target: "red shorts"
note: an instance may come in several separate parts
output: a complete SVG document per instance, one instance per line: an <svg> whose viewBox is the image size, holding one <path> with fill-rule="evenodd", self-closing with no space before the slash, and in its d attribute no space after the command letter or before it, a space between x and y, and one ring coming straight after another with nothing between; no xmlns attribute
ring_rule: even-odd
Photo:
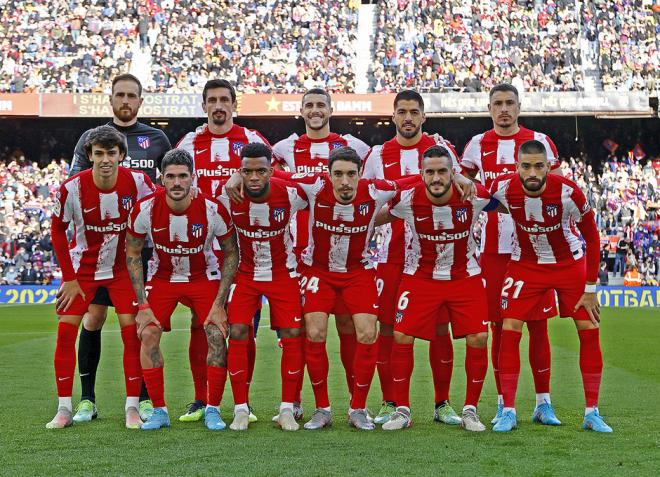
<svg viewBox="0 0 660 477"><path fill-rule="evenodd" d="M375 278L375 270L371 269L367 270L361 269L346 273L331 272L307 266L300 281L300 288L303 293L303 309L305 314L315 312L324 312L329 314L335 311L339 314L336 305L339 300L345 304L349 315L353 315L361 313L378 314L378 307L377 303L378 297Z"/></svg>
<svg viewBox="0 0 660 477"><path fill-rule="evenodd" d="M549 293L557 292L559 303L559 314L563 317L572 317L577 320L590 320L586 310L582 307L576 312L572 311L583 294L586 281L586 261L582 259L578 261L560 264L539 264L510 261L507 270L500 300L501 304L501 311L503 318L511 318L523 321L538 321L546 318L537 312L543 306Z"/></svg>
<svg viewBox="0 0 660 477"><path fill-rule="evenodd" d="M229 324L242 324L252 326L254 314L261 304L262 296L266 297L269 303L270 311L271 329L301 328L302 322L302 309L298 278L283 277L272 281L255 281L243 274L238 273L229 295L228 312Z"/></svg>
<svg viewBox="0 0 660 477"><path fill-rule="evenodd" d="M437 324L451 323L452 335L456 339L472 334L488 332L486 295L480 275L456 280L437 280L403 275L397 294L397 310L395 316L395 330L404 334L429 341L435 339Z"/></svg>
<svg viewBox="0 0 660 477"><path fill-rule="evenodd" d="M378 303L379 307L378 314L378 321L384 324L391 325L396 324L394 320L398 298L397 292L403 276L403 264L397 264L379 263L377 269L377 277L376 282L378 293Z"/></svg>
<svg viewBox="0 0 660 477"><path fill-rule="evenodd" d="M190 308L197 316L200 325L205 321L216 297L220 284L219 280L198 279L192 282L172 283L166 280L158 279L152 279L147 285L148 299L151 309L165 332L171 330L171 316L179 302Z"/></svg>
<svg viewBox="0 0 660 477"><path fill-rule="evenodd" d="M56 310L57 315L66 315L81 316L87 313L89 306L94 299L97 291L100 287L106 288L117 314L137 314L137 304L134 290L127 271L118 277L106 280L77 280L87 299L83 299L80 293L66 311L60 310Z"/></svg>
<svg viewBox="0 0 660 477"><path fill-rule="evenodd" d="M337 296L334 306L330 313L336 315L351 315L349 310L340 296ZM300 254L304 248L300 250L296 249L293 249L298 259L298 271L301 277L300 281L305 275L305 271L308 267L300 261ZM305 292L301 287L301 293Z"/></svg>
<svg viewBox="0 0 660 477"><path fill-rule="evenodd" d="M488 321L495 323L502 323L501 307L499 305L508 263L510 262L510 254L483 253L480 257L481 274L484 281L488 303ZM557 315L555 293L551 290L544 296L544 300L535 312L538 320L551 318Z"/></svg>

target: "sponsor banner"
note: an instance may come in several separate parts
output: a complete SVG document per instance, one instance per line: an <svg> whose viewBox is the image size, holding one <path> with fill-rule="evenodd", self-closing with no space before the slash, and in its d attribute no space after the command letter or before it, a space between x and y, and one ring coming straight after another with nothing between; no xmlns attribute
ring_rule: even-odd
<svg viewBox="0 0 660 477"><path fill-rule="evenodd" d="M600 306L609 307L660 307L660 287L640 287L618 286L608 286L600 287L596 287Z"/></svg>
<svg viewBox="0 0 660 477"><path fill-rule="evenodd" d="M107 94L90 93L70 94L62 94L46 93L41 95L42 101L42 117L104 117L112 117L112 112ZM152 94L148 93L144 95L144 100L140 110L140 117L185 118L195 118L205 116L201 105L202 99L201 94Z"/></svg>
<svg viewBox="0 0 660 477"><path fill-rule="evenodd" d="M0 304L54 304L56 300L56 294L59 287L55 286L27 285L20 286L0 285Z"/></svg>
<svg viewBox="0 0 660 477"><path fill-rule="evenodd" d="M276 94L272 95L264 94L242 94L238 100L238 116L284 116L289 117L298 115L301 105L302 95ZM334 116L357 116L361 117L370 116L386 117L392 115L394 94L335 94L331 96Z"/></svg>
<svg viewBox="0 0 660 477"><path fill-rule="evenodd" d="M39 116L39 107L40 95L36 94L4 94L3 92L0 96L0 116Z"/></svg>
<svg viewBox="0 0 660 477"><path fill-rule="evenodd" d="M595 114L652 115L652 109L649 105L649 99L647 94L643 92L536 92L524 93L520 96L522 112L526 115L559 113L557 114ZM488 93L436 93L434 94L423 94L427 115L442 114L469 115L487 115Z"/></svg>

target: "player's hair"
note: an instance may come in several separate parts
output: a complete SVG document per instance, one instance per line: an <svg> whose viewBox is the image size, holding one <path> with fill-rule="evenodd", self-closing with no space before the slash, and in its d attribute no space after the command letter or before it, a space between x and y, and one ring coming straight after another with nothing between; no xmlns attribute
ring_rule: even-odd
<svg viewBox="0 0 660 477"><path fill-rule="evenodd" d="M360 170L362 161L360 157L354 149L345 145L344 147L336 148L331 151L329 155L328 162L328 169L330 172L335 161L346 161L351 162L357 165L358 170Z"/></svg>
<svg viewBox="0 0 660 477"><path fill-rule="evenodd" d="M241 149L240 156L241 160L245 158L254 158L265 157L269 165L270 165L272 158L272 152L270 148L266 145L262 143L258 142L251 142L246 145Z"/></svg>
<svg viewBox="0 0 660 477"><path fill-rule="evenodd" d="M325 96L327 101L328 106L331 106L331 97L330 95L325 89L321 88L312 88L304 92L301 102L304 104L305 97L308 95L316 94Z"/></svg>
<svg viewBox="0 0 660 477"><path fill-rule="evenodd" d="M236 93L234 88L230 82L224 79L214 79L212 80L208 80L204 86L202 96L203 94L203 102L206 102L207 93L209 89L221 88L225 88L229 90L231 96L232 102L236 102Z"/></svg>
<svg viewBox="0 0 660 477"><path fill-rule="evenodd" d="M519 154L542 154L547 157L547 151L545 145L541 142L537 140L533 139L534 140L529 140L520 145Z"/></svg>
<svg viewBox="0 0 660 477"><path fill-rule="evenodd" d="M408 89L410 90L403 90L396 94L393 104L395 110L399 101L406 100L410 100L415 101L419 104L421 111L424 111L424 101L421 95L416 91Z"/></svg>
<svg viewBox="0 0 660 477"><path fill-rule="evenodd" d="M121 154L126 155L127 153L127 145L125 136L121 134L118 130L111 126L107 125L103 125L95 128L90 131L86 138L84 149L87 156L91 156L93 146L96 145L108 150L117 146Z"/></svg>
<svg viewBox="0 0 660 477"><path fill-rule="evenodd" d="M519 101L519 95L518 91L516 87L509 83L500 83L491 88L489 95L489 100L496 92L510 92L514 94Z"/></svg>
<svg viewBox="0 0 660 477"><path fill-rule="evenodd" d="M138 88L138 96L141 97L142 95L142 87L141 83L137 77L128 73L124 73L126 74L121 74L113 78L111 90L114 94L114 88L116 84L120 81L131 81L137 84Z"/></svg>
<svg viewBox="0 0 660 477"><path fill-rule="evenodd" d="M169 150L164 156L162 160L160 168L164 176L166 170L168 166L175 165L182 165L187 167L191 175L193 175L194 168L193 165L193 158L189 152L183 149L179 148L174 148L176 149Z"/></svg>
<svg viewBox="0 0 660 477"><path fill-rule="evenodd" d="M446 148L440 145L433 145L428 148L423 152L422 157L422 162L427 158L432 158L430 157L436 158L447 157L450 167L453 168L453 160L450 151Z"/></svg>

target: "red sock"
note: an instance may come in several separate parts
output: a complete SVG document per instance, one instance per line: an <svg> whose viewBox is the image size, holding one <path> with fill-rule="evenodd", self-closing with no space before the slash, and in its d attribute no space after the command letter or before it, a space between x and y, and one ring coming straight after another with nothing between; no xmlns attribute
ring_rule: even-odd
<svg viewBox="0 0 660 477"><path fill-rule="evenodd" d="M207 395L207 377L206 373L207 367L207 363L208 345L205 330L201 327L191 327L191 331L189 347L189 357L194 387L195 400L205 402Z"/></svg>
<svg viewBox="0 0 660 477"><path fill-rule="evenodd" d="M248 335L247 356L247 371L246 392L248 397L246 402L249 402L249 391L252 380L255 367L256 357L256 341L254 337L254 328L250 327Z"/></svg>
<svg viewBox="0 0 660 477"><path fill-rule="evenodd" d="M504 407L515 408L515 400L520 370L520 356L519 347L522 333L517 331L502 329L499 358L500 380L503 395Z"/></svg>
<svg viewBox="0 0 660 477"><path fill-rule="evenodd" d="M496 387L498 395L502 395L502 390L500 381L499 360L499 356L501 344L501 339L502 327L501 323L491 323L491 359Z"/></svg>
<svg viewBox="0 0 660 477"><path fill-rule="evenodd" d="M391 358L391 365L393 381L393 386L395 390L396 402L398 406L403 406L410 407L409 391L410 385L410 380L414 366L414 344L401 344L394 342L393 344Z"/></svg>
<svg viewBox="0 0 660 477"><path fill-rule="evenodd" d="M536 394L550 393L551 361L551 351L548 334L548 324L547 320L540 320L527 322L529 337L529 359L534 381Z"/></svg>
<svg viewBox="0 0 660 477"><path fill-rule="evenodd" d="M347 334L339 333L339 344L341 361L344 368L349 394L353 394L354 376L353 368L357 344L358 344L355 333Z"/></svg>
<svg viewBox="0 0 660 477"><path fill-rule="evenodd" d="M59 321L58 325L56 345L54 357L54 364L58 397L69 397L72 395L73 381L76 363L76 351L75 347L78 331L78 327L71 324Z"/></svg>
<svg viewBox="0 0 660 477"><path fill-rule="evenodd" d="M586 407L597 407L598 403L600 386L602 374L603 362L599 339L599 328L580 330L578 332L580 343L580 368L582 376Z"/></svg>
<svg viewBox="0 0 660 477"><path fill-rule="evenodd" d="M219 407L224 391L226 381L227 369L226 367L219 367L208 365L207 368L207 373L208 385L207 383L208 395L206 401L208 405Z"/></svg>
<svg viewBox="0 0 660 477"><path fill-rule="evenodd" d="M430 342L429 349L429 358L431 366L435 391L435 403L438 404L449 399L449 392L451 379L453 371L453 345L450 335L437 336Z"/></svg>
<svg viewBox="0 0 660 477"><path fill-rule="evenodd" d="M123 363L126 391L126 395L134 397L140 395L142 384L142 371L140 361L140 352L141 344L137 335L137 327L135 323L121 328L121 335L124 347L123 354Z"/></svg>
<svg viewBox="0 0 660 477"><path fill-rule="evenodd" d="M143 368L142 371L143 377L150 397L154 407L165 407L166 405L164 397L164 384L163 367L159 367L157 368Z"/></svg>
<svg viewBox="0 0 660 477"><path fill-rule="evenodd" d="M353 409L362 409L366 408L366 402L371 383L375 372L377 359L377 347L376 343L368 344L358 342L356 348L355 356L353 364L354 376L354 385L350 407Z"/></svg>
<svg viewBox="0 0 660 477"><path fill-rule="evenodd" d="M228 364L227 368L230 375L230 379L235 405L247 404L247 386L248 364L248 344L249 340L237 340L230 338L229 345L227 362Z"/></svg>
<svg viewBox="0 0 660 477"><path fill-rule="evenodd" d="M301 355L302 359L301 372L298 379L296 390L296 394L293 402L301 403L301 392L304 380L304 372L306 360L306 345L307 341L304 328L301 331Z"/></svg>
<svg viewBox="0 0 660 477"><path fill-rule="evenodd" d="M300 374L304 372L303 365L302 349L301 348L302 337L285 338L281 339L283 349L281 361L282 397L282 402L294 402L296 395Z"/></svg>
<svg viewBox="0 0 660 477"><path fill-rule="evenodd" d="M393 336L379 335L377 342L378 349L377 366L381 389L383 397L383 401L395 402L396 400L392 378L391 361L391 357L393 342Z"/></svg>
<svg viewBox="0 0 660 477"><path fill-rule="evenodd" d="M327 382L329 367L328 359L325 342L313 342L307 339L305 354L307 369L314 393L317 408L324 408L330 406Z"/></svg>
<svg viewBox="0 0 660 477"><path fill-rule="evenodd" d="M466 390L465 405L469 405L477 407L483 386L488 367L488 352L487 347L481 348L475 348L470 346L466 346L465 368L467 381Z"/></svg>

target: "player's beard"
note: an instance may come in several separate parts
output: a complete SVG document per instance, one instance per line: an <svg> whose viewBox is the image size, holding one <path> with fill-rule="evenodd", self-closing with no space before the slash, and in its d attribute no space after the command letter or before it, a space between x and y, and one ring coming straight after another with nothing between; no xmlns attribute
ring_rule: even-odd
<svg viewBox="0 0 660 477"><path fill-rule="evenodd" d="M440 198L444 196L449 190L451 188L452 182L448 182L444 187L441 192L433 192L430 187L436 183L428 184L426 184L427 189L430 195L435 198Z"/></svg>
<svg viewBox="0 0 660 477"><path fill-rule="evenodd" d="M324 117L322 122L320 126L312 126L311 121L312 120L309 120L305 121L306 124L306 128L311 129L309 130L317 131L321 130L326 127L329 122L330 117L325 116L327 117Z"/></svg>
<svg viewBox="0 0 660 477"><path fill-rule="evenodd" d="M123 106L119 108L113 108L113 116L125 123L131 121L137 117L138 111L137 109L133 110L132 108Z"/></svg>
<svg viewBox="0 0 660 477"><path fill-rule="evenodd" d="M212 115L212 121L214 125L219 126L223 126L227 121L227 114L226 112L222 112L217 118L215 115Z"/></svg>
<svg viewBox="0 0 660 477"><path fill-rule="evenodd" d="M339 194L340 199L345 202L349 202L353 200L355 196L355 190L351 188L351 189L340 190L338 196Z"/></svg>
<svg viewBox="0 0 660 477"><path fill-rule="evenodd" d="M545 184L547 180L547 175L542 178L536 178L538 179L538 183L530 185L528 181L529 181L529 179L523 180L521 177L521 180L525 189L530 192L537 192L542 189Z"/></svg>
<svg viewBox="0 0 660 477"><path fill-rule="evenodd" d="M171 200L178 201L184 200L189 195L190 191L190 187L186 188L182 187L178 187L180 188L172 189L166 191L168 196ZM183 195L180 197L174 197L169 193L172 192L181 192L179 191L183 191Z"/></svg>
<svg viewBox="0 0 660 477"><path fill-rule="evenodd" d="M268 193L270 184L266 183L261 189L257 191L253 191L248 188L249 187L244 187L244 189L248 196L255 199L263 197L264 195Z"/></svg>
<svg viewBox="0 0 660 477"><path fill-rule="evenodd" d="M397 133L406 139L410 139L414 137L418 134L421 129L421 124L415 128L411 131L403 130L405 129L401 128L397 125L396 126Z"/></svg>

